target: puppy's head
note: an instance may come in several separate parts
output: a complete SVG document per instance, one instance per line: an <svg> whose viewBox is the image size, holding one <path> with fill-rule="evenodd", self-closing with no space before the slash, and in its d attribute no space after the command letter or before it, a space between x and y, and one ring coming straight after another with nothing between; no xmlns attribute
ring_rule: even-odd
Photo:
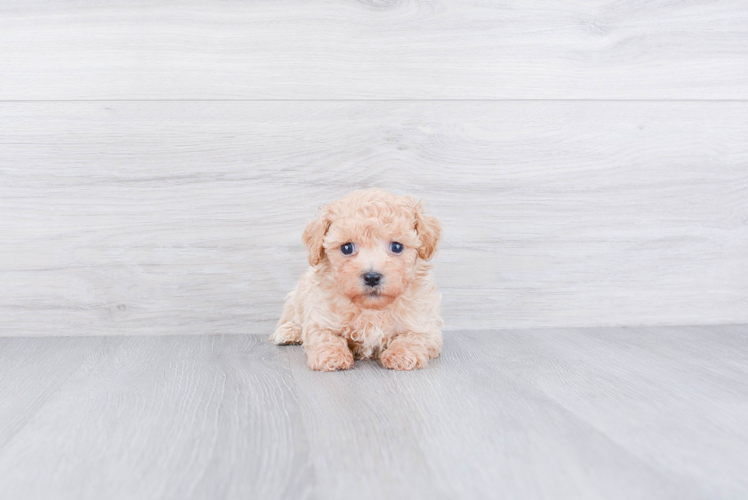
<svg viewBox="0 0 748 500"><path fill-rule="evenodd" d="M338 200L323 207L317 219L308 225L302 238L309 251L309 260L312 267L326 262L339 290L360 308L380 309L389 305L408 288L416 275L418 259L429 260L434 255L441 231L441 227L437 219L424 215L421 203L408 196L397 196L381 189L372 189L355 191Z"/></svg>

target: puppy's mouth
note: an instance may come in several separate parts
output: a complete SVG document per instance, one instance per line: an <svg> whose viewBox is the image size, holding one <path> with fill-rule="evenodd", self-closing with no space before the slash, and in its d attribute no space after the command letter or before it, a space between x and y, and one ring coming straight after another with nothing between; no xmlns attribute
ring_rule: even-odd
<svg viewBox="0 0 748 500"><path fill-rule="evenodd" d="M385 294L380 290L374 289L365 290L365 291L356 297L352 298L352 301L360 307L368 309L380 309L385 307L392 303L394 299L393 296Z"/></svg>

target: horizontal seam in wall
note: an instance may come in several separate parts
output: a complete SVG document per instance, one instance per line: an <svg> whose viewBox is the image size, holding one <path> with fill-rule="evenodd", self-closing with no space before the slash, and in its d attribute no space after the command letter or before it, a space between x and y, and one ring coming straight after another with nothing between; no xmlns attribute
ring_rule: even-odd
<svg viewBox="0 0 748 500"><path fill-rule="evenodd" d="M42 103L53 102L57 103L72 102L352 102L421 102L425 103L432 102L555 102L652 102L669 103L690 102L739 103L748 102L748 99L552 99L529 98L525 99L17 99L0 99L0 103Z"/></svg>

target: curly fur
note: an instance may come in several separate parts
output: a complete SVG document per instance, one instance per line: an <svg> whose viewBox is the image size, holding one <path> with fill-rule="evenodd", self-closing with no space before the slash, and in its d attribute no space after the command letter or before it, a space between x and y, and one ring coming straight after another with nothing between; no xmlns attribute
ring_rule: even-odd
<svg viewBox="0 0 748 500"><path fill-rule="evenodd" d="M426 367L428 360L439 356L442 342L441 328L442 322L439 312L440 294L430 277L431 266L427 261L434 256L442 228L437 220L424 214L422 204L409 196L397 196L381 189L375 188L353 192L321 209L319 215L304 231L303 240L309 252L310 267L287 298L280 321L270 340L277 344L303 343L309 369L327 371L352 368L355 358L378 358L383 367L402 370ZM370 270L382 275L381 283L375 287L366 286L362 275ZM342 255L340 247L349 242L353 243L356 249L353 255ZM395 254L389 249L393 240L404 245L403 253Z"/></svg>

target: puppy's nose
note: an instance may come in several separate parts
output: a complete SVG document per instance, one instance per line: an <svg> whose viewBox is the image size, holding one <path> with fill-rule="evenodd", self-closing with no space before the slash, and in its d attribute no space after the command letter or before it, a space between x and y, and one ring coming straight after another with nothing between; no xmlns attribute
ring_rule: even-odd
<svg viewBox="0 0 748 500"><path fill-rule="evenodd" d="M366 285L372 287L377 286L381 279L381 275L376 272L368 272L363 275L363 279Z"/></svg>

